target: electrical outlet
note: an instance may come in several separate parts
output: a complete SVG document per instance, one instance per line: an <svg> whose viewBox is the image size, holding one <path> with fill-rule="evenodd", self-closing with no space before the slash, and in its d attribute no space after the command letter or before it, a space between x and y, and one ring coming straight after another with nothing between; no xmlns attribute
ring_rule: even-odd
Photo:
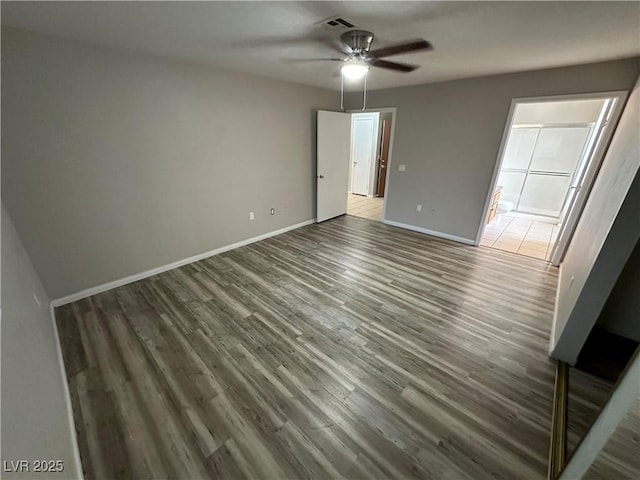
<svg viewBox="0 0 640 480"><path fill-rule="evenodd" d="M275 208L271 208L270 210L270 214L273 215L275 215L276 211L275 212Z"/></svg>
<svg viewBox="0 0 640 480"><path fill-rule="evenodd" d="M417 212L421 212L422 210L422 206L421 204L417 204L416 209Z"/></svg>
<svg viewBox="0 0 640 480"><path fill-rule="evenodd" d="M249 212L249 220L253 221L255 218L255 213L253 212Z"/></svg>
<svg viewBox="0 0 640 480"><path fill-rule="evenodd" d="M398 171L403 172L406 170L406 165L404 164L399 164L398 169Z"/></svg>

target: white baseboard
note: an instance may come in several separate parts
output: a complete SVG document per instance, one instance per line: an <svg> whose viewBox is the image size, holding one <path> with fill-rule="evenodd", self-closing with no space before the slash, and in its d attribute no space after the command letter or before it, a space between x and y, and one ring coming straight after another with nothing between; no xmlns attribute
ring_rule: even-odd
<svg viewBox="0 0 640 480"><path fill-rule="evenodd" d="M51 303L52 307L58 307L100 293L141 280L160 273L213 256L259 241L296 229L315 223L315 218L254 237L231 244L206 252L168 264L164 265L139 273L86 289L70 295L52 300Z"/></svg>
<svg viewBox="0 0 640 480"><path fill-rule="evenodd" d="M469 245L475 245L475 240L470 239L447 234L445 233L429 230L424 228L393 221L385 219L383 219L383 223L388 225L410 230L436 237L442 238L450 240Z"/></svg>
<svg viewBox="0 0 640 480"><path fill-rule="evenodd" d="M67 412L67 419L69 426L73 451L73 461L75 465L77 473L77 478L84 479L83 470L81 462L74 419L71 397L68 383L59 334L55 317L53 301L50 304L50 315L53 326L54 336L56 347L56 354L60 371L62 376L63 390L63 394Z"/></svg>

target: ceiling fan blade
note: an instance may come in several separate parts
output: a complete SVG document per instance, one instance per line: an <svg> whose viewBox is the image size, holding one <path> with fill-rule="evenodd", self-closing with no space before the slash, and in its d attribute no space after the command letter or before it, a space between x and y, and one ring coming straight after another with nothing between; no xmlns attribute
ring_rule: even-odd
<svg viewBox="0 0 640 480"><path fill-rule="evenodd" d="M369 52L369 55L379 58L406 53L429 50L433 50L433 47L431 43L423 39L419 39L406 43L382 48Z"/></svg>
<svg viewBox="0 0 640 480"><path fill-rule="evenodd" d="M395 62L375 58L367 62L371 65L376 67L383 68L400 72L405 73L411 72L419 68L419 66Z"/></svg>

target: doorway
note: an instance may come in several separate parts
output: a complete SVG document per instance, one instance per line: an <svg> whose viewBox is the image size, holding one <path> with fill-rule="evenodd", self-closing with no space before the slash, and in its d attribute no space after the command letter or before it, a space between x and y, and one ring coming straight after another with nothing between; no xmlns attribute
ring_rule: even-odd
<svg viewBox="0 0 640 480"><path fill-rule="evenodd" d="M317 111L316 140L317 155L316 176L316 222L322 222L341 215L347 214L381 222L384 218L389 188L389 171L392 162L396 109L392 107L353 112ZM355 136L356 129L365 135ZM362 121L366 118L373 118L373 121Z"/></svg>
<svg viewBox="0 0 640 480"><path fill-rule="evenodd" d="M376 221L383 221L383 216L388 167L390 159L394 112L388 109L384 111L368 111L364 113L352 113L351 161L349 183L349 188L347 194L347 214Z"/></svg>
<svg viewBox="0 0 640 480"><path fill-rule="evenodd" d="M626 92L609 93L526 99L517 99L513 101L494 175L494 182L488 198L485 218L479 230L479 245L546 260L558 266L563 256L596 175L626 98Z"/></svg>

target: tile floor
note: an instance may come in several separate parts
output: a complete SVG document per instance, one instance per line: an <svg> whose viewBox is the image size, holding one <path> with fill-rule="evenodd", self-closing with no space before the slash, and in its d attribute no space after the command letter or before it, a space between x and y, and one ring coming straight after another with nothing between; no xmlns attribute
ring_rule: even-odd
<svg viewBox="0 0 640 480"><path fill-rule="evenodd" d="M503 215L500 218L496 217L485 229L481 245L536 258L548 260L555 242L560 227L556 224Z"/></svg>
<svg viewBox="0 0 640 480"><path fill-rule="evenodd" d="M348 197L347 214L363 218L365 218L377 221L382 221L383 217L383 205L384 199L381 197L376 197L370 198L365 196L348 193Z"/></svg>

